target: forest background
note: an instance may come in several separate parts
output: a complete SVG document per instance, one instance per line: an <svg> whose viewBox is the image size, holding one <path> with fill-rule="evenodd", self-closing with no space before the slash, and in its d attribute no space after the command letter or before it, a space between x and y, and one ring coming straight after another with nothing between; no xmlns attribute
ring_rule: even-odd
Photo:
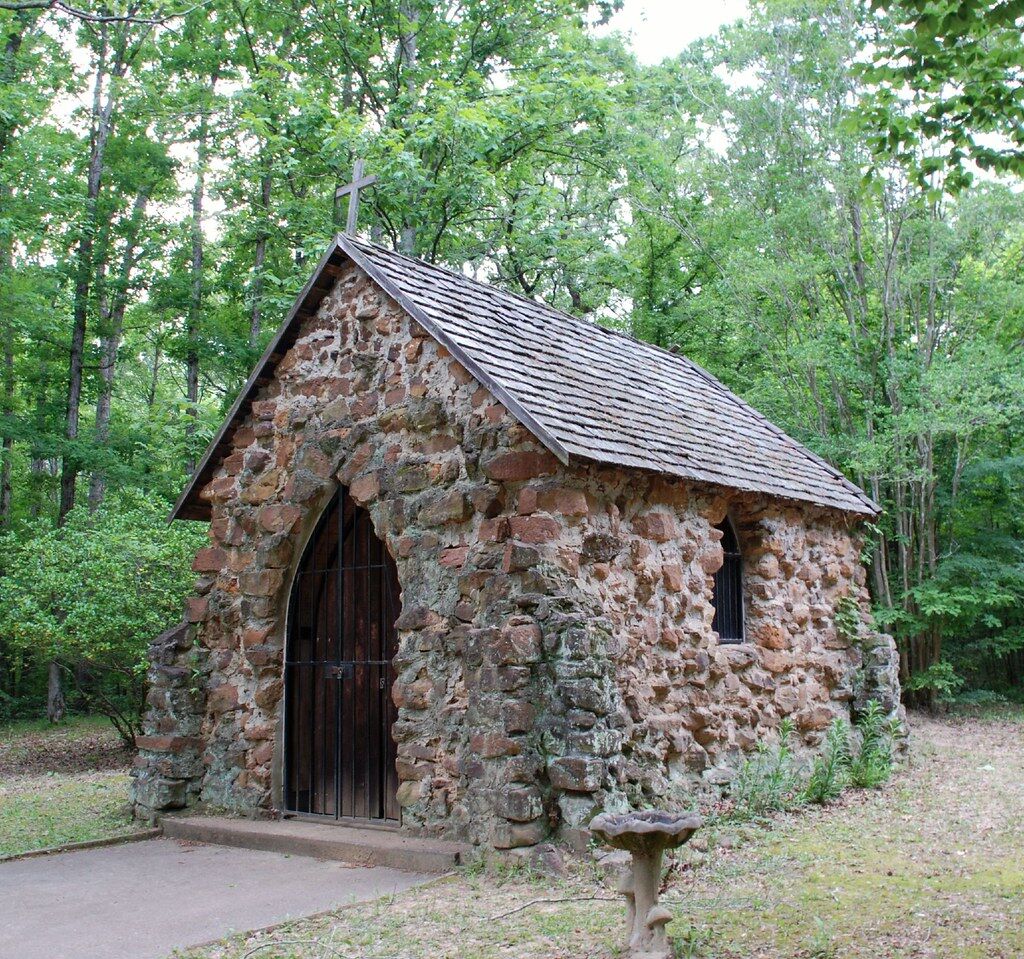
<svg viewBox="0 0 1024 959"><path fill-rule="evenodd" d="M202 524L165 522L169 506L347 209L334 195L361 157L379 184L364 194L360 227L375 239L687 354L862 486L885 508L865 547L877 618L898 637L908 698L928 706L958 695L1024 696L1024 231L1021 0L763 0L742 19L657 65L639 63L625 38L602 27L620 6L611 0L378 0L329 4L319 0L109 0L0 0L0 721L75 708L105 711L129 740L143 704L146 642L180 617Z"/></svg>

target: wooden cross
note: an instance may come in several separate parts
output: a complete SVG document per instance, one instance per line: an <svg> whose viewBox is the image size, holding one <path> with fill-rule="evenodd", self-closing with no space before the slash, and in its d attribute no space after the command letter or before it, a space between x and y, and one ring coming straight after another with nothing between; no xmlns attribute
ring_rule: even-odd
<svg viewBox="0 0 1024 959"><path fill-rule="evenodd" d="M336 200L348 194L349 200L345 233L349 236L354 236L356 231L359 206L359 189L373 185L377 179L376 175L364 176L364 161L356 158L354 165L352 182L345 186L339 188L336 192Z"/></svg>

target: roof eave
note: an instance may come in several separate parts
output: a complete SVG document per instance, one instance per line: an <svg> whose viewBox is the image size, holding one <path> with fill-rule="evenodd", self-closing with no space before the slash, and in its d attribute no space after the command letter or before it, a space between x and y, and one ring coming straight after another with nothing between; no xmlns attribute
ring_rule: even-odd
<svg viewBox="0 0 1024 959"><path fill-rule="evenodd" d="M279 351L284 344L298 315L315 309L330 290L321 288L319 282L326 269L341 248L336 237L324 253L311 276L298 295L276 334L270 342L234 401L220 428L208 445L190 479L169 514L168 521L180 519L208 521L211 517L211 507L199 499L199 492L209 479L214 467L214 459L219 449L229 443L237 424L238 415L246 401L251 399L260 385L266 366L280 358ZM315 298L316 307L311 306Z"/></svg>

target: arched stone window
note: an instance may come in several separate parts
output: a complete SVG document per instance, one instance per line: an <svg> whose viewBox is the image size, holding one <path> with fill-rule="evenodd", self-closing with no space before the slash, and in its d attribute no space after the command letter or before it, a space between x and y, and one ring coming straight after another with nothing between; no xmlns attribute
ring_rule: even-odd
<svg viewBox="0 0 1024 959"><path fill-rule="evenodd" d="M722 642L735 643L744 641L744 608L742 560L738 538L731 520L727 518L716 527L723 534L721 542L724 554L723 566L715 573L713 597L714 615L712 626Z"/></svg>

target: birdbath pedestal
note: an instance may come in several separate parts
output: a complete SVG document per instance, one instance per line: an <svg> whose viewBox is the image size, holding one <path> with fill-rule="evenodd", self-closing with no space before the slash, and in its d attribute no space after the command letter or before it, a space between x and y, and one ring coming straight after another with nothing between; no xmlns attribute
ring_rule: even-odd
<svg viewBox="0 0 1024 959"><path fill-rule="evenodd" d="M658 901L664 850L684 845L702 824L702 818L696 814L679 814L656 811L644 811L631 813L598 815L590 824L590 831L607 845L630 853L632 858L631 874L617 887L627 900L627 945L629 959L672 959L665 926L673 917Z"/></svg>

